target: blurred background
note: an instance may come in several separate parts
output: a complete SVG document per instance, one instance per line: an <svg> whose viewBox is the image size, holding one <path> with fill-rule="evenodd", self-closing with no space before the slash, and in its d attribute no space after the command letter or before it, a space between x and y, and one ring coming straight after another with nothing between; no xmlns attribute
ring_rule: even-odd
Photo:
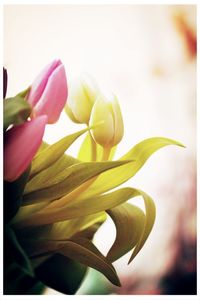
<svg viewBox="0 0 200 300"><path fill-rule="evenodd" d="M102 89L113 92L118 96L124 118L125 134L116 154L116 159L129 150L133 145L146 138L156 136L162 136L175 139L183 143L187 148L170 147L165 148L153 155L138 174L126 184L146 191L155 201L157 209L157 216L154 228L146 244L131 265L127 265L130 254L126 255L114 263L122 283L122 288L113 287L98 271L90 270L78 294L155 295L191 295L196 294L196 6L189 5L62 5L4 5L4 65L8 71L8 97L15 94L29 86L40 70L55 58L60 58L65 66L69 82L83 72L91 74L97 81ZM63 112L58 124L46 127L45 140L51 143L68 134L80 129L78 125L72 123ZM95 236L95 243L105 255L115 238L115 228L109 219ZM68 150L71 155L76 155L81 143L81 139ZM54 290L47 289L45 294L57 294ZM136 203L141 206L140 199Z"/></svg>

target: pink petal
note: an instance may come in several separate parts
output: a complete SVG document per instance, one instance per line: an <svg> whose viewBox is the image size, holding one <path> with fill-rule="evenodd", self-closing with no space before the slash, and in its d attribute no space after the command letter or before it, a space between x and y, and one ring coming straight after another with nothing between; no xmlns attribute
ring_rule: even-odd
<svg viewBox="0 0 200 300"><path fill-rule="evenodd" d="M41 116L29 121L28 121L21 125L14 127L7 131L5 136L4 155L4 179L11 182L15 180L24 172L31 162L39 147L42 141L43 136L45 127L47 120L47 116Z"/></svg>
<svg viewBox="0 0 200 300"><path fill-rule="evenodd" d="M27 97L28 102L33 106L38 102L45 88L49 77L52 73L61 63L61 61L59 60L54 60L54 61L47 65L40 73L36 78L31 86L31 89Z"/></svg>
<svg viewBox="0 0 200 300"><path fill-rule="evenodd" d="M66 102L68 93L66 76L64 67L61 63L54 71L50 76L42 95L40 99L35 106L34 109L36 116L43 115L45 115L44 114L48 116L48 122L49 124L54 123L57 121L64 106Z"/></svg>

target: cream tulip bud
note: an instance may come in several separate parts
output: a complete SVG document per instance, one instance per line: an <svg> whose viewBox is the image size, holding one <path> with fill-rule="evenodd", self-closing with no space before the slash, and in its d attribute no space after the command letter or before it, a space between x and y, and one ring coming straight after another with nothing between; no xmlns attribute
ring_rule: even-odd
<svg viewBox="0 0 200 300"><path fill-rule="evenodd" d="M92 130L92 135L95 141L99 144L104 147L112 147L118 144L121 140L123 136L124 131L123 120L119 104L116 96L112 95L109 100L104 95L100 95L95 102L91 113L90 126L97 124L101 122L103 123Z"/></svg>
<svg viewBox="0 0 200 300"><path fill-rule="evenodd" d="M68 115L73 122L78 123L83 123L88 124L89 122L91 111L95 101L98 96L100 92L100 91L96 83L93 78L92 78L88 75L83 75L71 83L69 87L69 95L67 105L65 106L65 110Z"/></svg>

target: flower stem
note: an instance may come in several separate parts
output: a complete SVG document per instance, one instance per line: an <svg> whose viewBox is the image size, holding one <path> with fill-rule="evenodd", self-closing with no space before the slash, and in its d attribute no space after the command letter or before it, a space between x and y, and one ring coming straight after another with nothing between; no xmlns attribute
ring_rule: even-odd
<svg viewBox="0 0 200 300"><path fill-rule="evenodd" d="M103 150L102 160L101 158L102 161L107 161L109 158L111 150L111 147L104 147Z"/></svg>
<svg viewBox="0 0 200 300"><path fill-rule="evenodd" d="M89 130L90 139L91 143L91 161L96 161L97 157L97 147L96 143L93 138L91 134L91 131Z"/></svg>

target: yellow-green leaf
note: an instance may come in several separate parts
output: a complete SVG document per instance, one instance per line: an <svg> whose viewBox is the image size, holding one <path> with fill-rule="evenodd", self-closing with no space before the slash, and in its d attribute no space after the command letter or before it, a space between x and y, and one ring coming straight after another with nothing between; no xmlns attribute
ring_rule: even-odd
<svg viewBox="0 0 200 300"><path fill-rule="evenodd" d="M32 237L39 238L54 240L65 240L70 238L74 236L84 237L88 237L92 238L92 233L94 234L99 227L106 219L106 214L105 212L101 212L96 214L86 216L79 218L64 221L51 224L52 225L46 225L41 227L37 227L31 228L28 230L26 230L26 236L31 234Z"/></svg>
<svg viewBox="0 0 200 300"><path fill-rule="evenodd" d="M92 162L86 162L73 165L68 168L59 174L59 178L57 177L51 180L50 181L50 186L46 188L29 193L24 195L22 205L26 205L39 202L52 200L57 199L69 193L79 186L83 183L109 169L117 167L121 165L130 163L130 161L124 161Z"/></svg>
<svg viewBox="0 0 200 300"><path fill-rule="evenodd" d="M32 259L45 254L46 253L59 253L68 257L85 265L93 268L99 271L105 275L114 285L120 286L120 282L115 270L111 263L108 261L94 245L91 241L83 238L78 238L64 241L39 240L34 240L28 239L25 241L26 247L28 254Z"/></svg>
<svg viewBox="0 0 200 300"><path fill-rule="evenodd" d="M134 161L128 165L118 167L114 170L110 170L99 176L95 182L81 195L80 194L80 199L87 198L97 194L103 193L107 191L116 187L125 182L136 174L150 156L156 151L163 147L170 145L175 145L179 146L184 147L181 143L170 139L159 137L153 137L155 138L150 138L143 141L134 146L128 153L120 158L120 160L134 159Z"/></svg>
<svg viewBox="0 0 200 300"><path fill-rule="evenodd" d="M51 232L53 237L57 239L59 237L64 239L74 237L72 236L86 237L86 236L91 239L94 234L97 230L103 223L106 219L106 214L105 212L101 212L95 214L86 216L79 218L65 221L56 223L53 224L52 232Z"/></svg>
<svg viewBox="0 0 200 300"><path fill-rule="evenodd" d="M144 229L139 241L134 249L134 250L129 261L129 263L131 262L141 249L146 241L151 231L155 221L156 214L156 210L154 202L151 197L144 192L140 190L136 190L135 188L136 193L137 191L139 196L140 194L143 198L145 206L146 213L145 224Z"/></svg>
<svg viewBox="0 0 200 300"><path fill-rule="evenodd" d="M138 195L138 192L130 188L122 188L104 195L97 196L90 198L82 200L77 200L75 199L66 203L66 205L56 208L56 201L59 205L59 200L56 200L54 207L48 206L41 210L37 212L25 220L20 225L20 227L35 226L49 224L61 221L66 220L77 218L93 214L110 209L125 202L131 198Z"/></svg>
<svg viewBox="0 0 200 300"><path fill-rule="evenodd" d="M94 235L102 224L104 223L107 217L106 213L105 212L101 212L93 215L90 215L84 218L92 218L92 221L93 223L86 227L86 226L83 227L81 231L77 232L74 236L74 238L79 237L87 238L88 239L92 240L94 236ZM94 216L99 216L98 218L94 219ZM73 221L73 218L72 220L69 221Z"/></svg>
<svg viewBox="0 0 200 300"><path fill-rule="evenodd" d="M95 142L94 141L90 134L88 133L85 138L80 148L78 155L78 159L82 161L93 161L93 159L92 148L95 147L93 144L94 142L96 145L96 156L96 160L99 161L102 159L103 153L103 147ZM116 151L117 147L118 146L114 146L111 150L108 161L109 160L112 160Z"/></svg>
<svg viewBox="0 0 200 300"><path fill-rule="evenodd" d="M52 164L58 160L71 145L76 139L88 130L88 128L82 130L70 135L63 138L57 142L49 146L42 151L39 152L34 159L32 163L31 172L31 176L32 176L38 173L52 165Z"/></svg>
<svg viewBox="0 0 200 300"><path fill-rule="evenodd" d="M60 177L62 181L62 172L72 165L80 163L80 161L76 159L71 156L65 154L60 157L56 162L49 167L39 173L32 178L30 179L25 188L24 194L27 194L47 187L51 185L53 180L54 183L56 179L59 182Z"/></svg>
<svg viewBox="0 0 200 300"><path fill-rule="evenodd" d="M111 263L108 261L94 245L92 242L86 239L80 239L82 238L78 239L75 239L77 240L67 242L64 247L62 247L59 251L60 253L69 257L74 260L78 261L83 264L90 267L95 269L105 275L109 281L111 281L114 285L119 286L121 286L120 283L119 279L115 270Z"/></svg>
<svg viewBox="0 0 200 300"><path fill-rule="evenodd" d="M134 248L137 244L143 232L145 223L145 215L143 211L138 207L128 203L125 203L107 211L110 216L114 222L116 229L116 237L114 242L107 255L107 259L112 262L116 260Z"/></svg>
<svg viewBox="0 0 200 300"><path fill-rule="evenodd" d="M137 243L129 262L130 263L140 250L143 246L149 235L152 229L155 220L156 212L155 205L151 197L144 192L138 189L130 188L123 188L118 190L104 195L98 196L80 201L81 200L76 200L69 203L64 207L57 209L45 209L39 213L30 219L26 221L25 225L30 226L28 225L36 226L36 224L46 224L58 221L58 220L63 220L81 217L85 215L93 214L101 211L105 211L109 209L113 208L127 201L132 198L139 196L142 196L145 206L145 223L143 227L143 231L141 232L140 237ZM141 225L139 229L141 231Z"/></svg>

